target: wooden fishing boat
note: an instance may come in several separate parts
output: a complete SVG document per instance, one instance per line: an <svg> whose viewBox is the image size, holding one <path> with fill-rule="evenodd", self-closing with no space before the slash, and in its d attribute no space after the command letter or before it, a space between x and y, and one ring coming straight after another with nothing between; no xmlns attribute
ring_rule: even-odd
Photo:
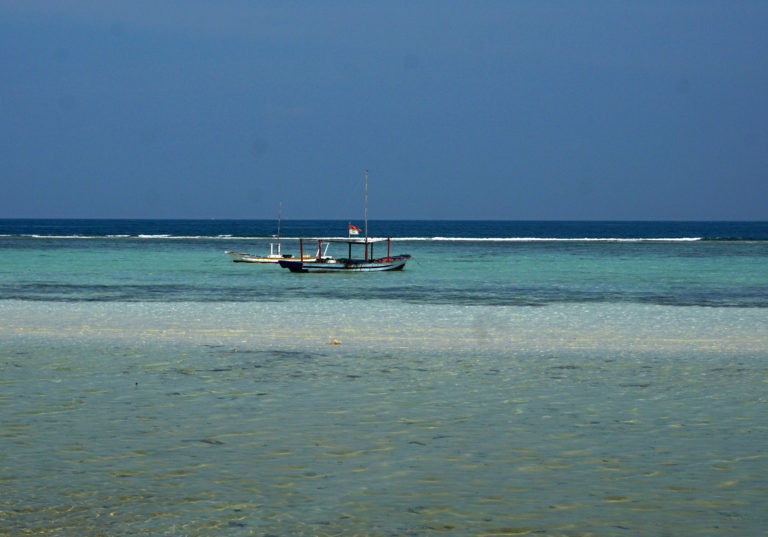
<svg viewBox="0 0 768 537"><path fill-rule="evenodd" d="M264 256L260 256L234 251L226 251L225 253L231 257L233 262L252 263L277 263L282 259L294 259L295 257L289 254L281 254L278 246L277 252L274 251L274 244L270 244L270 254Z"/></svg>
<svg viewBox="0 0 768 537"><path fill-rule="evenodd" d="M314 262L319 258L324 258L326 254L320 255L302 254L301 258L290 254L282 254L280 250L280 244L270 243L270 254L263 256L252 255L247 253L232 251L224 252L231 257L233 262L252 263L269 263L276 264L283 260L302 260L305 262ZM326 243L326 251L328 246Z"/></svg>
<svg viewBox="0 0 768 537"><path fill-rule="evenodd" d="M337 238L313 239L318 241L317 258L310 261L304 259L303 252L303 239L299 239L300 259L282 259L278 261L281 267L287 268L292 272L302 273L313 272L323 273L399 271L404 269L406 262L412 257L407 254L391 256L390 252L391 238L373 238L368 236L367 213L367 198L368 170L365 174L365 220L364 237L359 236L361 229L349 223L349 236L345 238ZM329 243L342 243L348 246L348 257L338 258L325 255L320 256L324 241L326 245L326 253ZM387 256L378 258L374 256L374 244L385 241L387 245ZM352 245L361 245L365 248L363 257L352 258Z"/></svg>
<svg viewBox="0 0 768 537"><path fill-rule="evenodd" d="M347 238L330 238L318 239L318 251L322 251L323 243L326 243L326 252L329 243L337 243L348 244L348 256L341 258L332 257L327 255L310 260L284 259L278 261L281 267L287 268L292 272L304 273L311 272L323 273L344 272L374 272L403 270L407 261L411 256L407 254L402 254L394 256L390 255L391 238L351 237ZM387 245L387 256L378 258L374 256L374 244L384 241ZM363 257L352 258L352 245L361 245L365 248ZM300 239L300 252L303 252L303 239Z"/></svg>
<svg viewBox="0 0 768 537"><path fill-rule="evenodd" d="M281 238L280 234L281 226L281 222L282 202L279 206L277 233L275 243L270 243L270 254L262 256L228 250L224 252L231 257L233 262L244 263L267 263L276 264L281 260L304 260L308 262L312 262L321 256L319 249L317 255L304 255L297 257L291 254L281 254Z"/></svg>

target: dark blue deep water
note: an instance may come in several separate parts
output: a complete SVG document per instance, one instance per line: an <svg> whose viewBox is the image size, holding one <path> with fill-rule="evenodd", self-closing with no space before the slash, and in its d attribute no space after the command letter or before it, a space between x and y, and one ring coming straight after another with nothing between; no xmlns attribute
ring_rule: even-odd
<svg viewBox="0 0 768 537"><path fill-rule="evenodd" d="M371 235L399 237L522 238L698 238L706 240L768 240L768 222L614 222L606 221L586 222L532 221L369 221ZM0 221L0 236L10 235L21 236L32 235L49 236L151 236L166 235L174 237L270 237L277 233L277 222L272 220L105 220L8 219ZM346 221L322 220L302 220L281 222L281 234L285 236L327 236L345 233ZM361 226L362 222L352 222Z"/></svg>

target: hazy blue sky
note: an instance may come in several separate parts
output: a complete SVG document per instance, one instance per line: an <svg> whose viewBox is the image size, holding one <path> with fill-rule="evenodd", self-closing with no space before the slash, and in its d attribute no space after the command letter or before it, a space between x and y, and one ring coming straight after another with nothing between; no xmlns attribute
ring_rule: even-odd
<svg viewBox="0 0 768 537"><path fill-rule="evenodd" d="M274 218L282 200L284 218L361 218L364 169L370 169L369 218L572 219L768 219L768 1L651 1L342 1L162 0L6 0L0 3L0 217Z"/></svg>

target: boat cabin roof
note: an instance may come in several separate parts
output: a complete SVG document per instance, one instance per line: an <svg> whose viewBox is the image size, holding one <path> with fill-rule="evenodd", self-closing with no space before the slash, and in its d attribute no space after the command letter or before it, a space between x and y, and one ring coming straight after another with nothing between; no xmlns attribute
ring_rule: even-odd
<svg viewBox="0 0 768 537"><path fill-rule="evenodd" d="M353 244L362 244L380 242L387 241L387 238L373 237L368 237L367 239L364 237L316 237L308 240L316 240L324 242L340 243Z"/></svg>

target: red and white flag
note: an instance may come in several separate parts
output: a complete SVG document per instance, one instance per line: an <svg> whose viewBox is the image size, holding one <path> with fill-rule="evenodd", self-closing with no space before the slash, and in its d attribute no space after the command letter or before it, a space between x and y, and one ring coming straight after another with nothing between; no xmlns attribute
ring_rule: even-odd
<svg viewBox="0 0 768 537"><path fill-rule="evenodd" d="M355 235L359 235L359 234L361 230L360 228L351 224L349 224L349 234L350 236Z"/></svg>

